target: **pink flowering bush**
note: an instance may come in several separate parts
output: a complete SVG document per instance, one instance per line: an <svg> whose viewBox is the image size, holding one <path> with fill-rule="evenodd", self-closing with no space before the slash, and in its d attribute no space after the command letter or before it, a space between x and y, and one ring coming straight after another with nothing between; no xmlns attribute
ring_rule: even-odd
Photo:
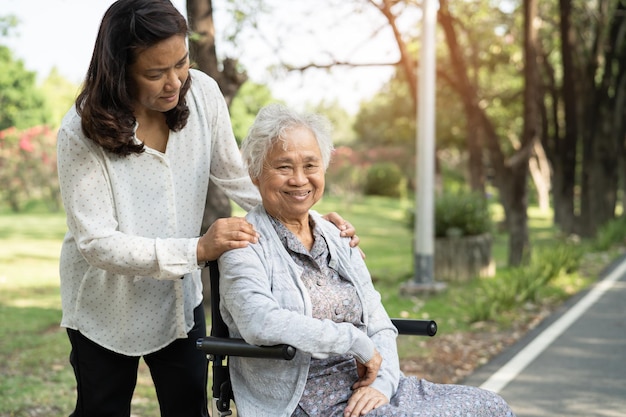
<svg viewBox="0 0 626 417"><path fill-rule="evenodd" d="M34 200L43 201L50 210L59 210L61 206L57 170L56 147L56 133L46 126L37 126L22 130L18 130L14 127L0 131L0 205L7 205L15 212L23 210L27 203Z"/></svg>

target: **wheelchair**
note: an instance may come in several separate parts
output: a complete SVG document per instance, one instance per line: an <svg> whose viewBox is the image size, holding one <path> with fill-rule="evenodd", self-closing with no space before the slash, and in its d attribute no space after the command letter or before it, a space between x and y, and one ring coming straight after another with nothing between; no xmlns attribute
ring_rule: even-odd
<svg viewBox="0 0 626 417"><path fill-rule="evenodd" d="M231 403L234 399L228 367L228 357L233 356L277 359L292 360L296 352L294 347L287 345L265 346L256 346L248 344L242 339L230 338L228 328L223 319L219 310L220 295L219 290L219 271L217 261L209 262L210 274L211 328L209 336L196 340L196 348L206 353L212 369L212 417L224 417L232 414ZM437 325L435 321L429 320L420 320L391 318L392 322L400 335L434 336L437 332Z"/></svg>

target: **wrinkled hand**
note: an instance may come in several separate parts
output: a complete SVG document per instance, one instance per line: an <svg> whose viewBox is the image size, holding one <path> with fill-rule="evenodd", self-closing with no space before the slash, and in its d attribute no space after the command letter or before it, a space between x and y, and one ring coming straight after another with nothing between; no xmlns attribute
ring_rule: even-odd
<svg viewBox="0 0 626 417"><path fill-rule="evenodd" d="M369 361L365 363L361 363L357 361L357 371L359 378L352 386L352 389L355 390L362 387L366 387L372 384L375 380L378 374L378 372L382 363L382 357L379 352L375 349L373 357Z"/></svg>
<svg viewBox="0 0 626 417"><path fill-rule="evenodd" d="M389 399L379 391L371 387L362 387L354 390L349 400L344 413L344 417L359 417L367 413L372 410L388 403Z"/></svg>
<svg viewBox="0 0 626 417"><path fill-rule="evenodd" d="M198 262L210 261L215 260L223 253L229 250L246 247L250 243L257 243L259 236L254 227L243 218L239 217L231 217L217 219L199 240L197 248L197 256Z"/></svg>
<svg viewBox="0 0 626 417"><path fill-rule="evenodd" d="M356 233L356 229L348 222L343 219L339 214L335 212L330 212L322 217L334 224L337 228L341 230L341 237L351 237L350 246L355 247L359 245L360 240ZM363 252L361 251L362 254L364 258Z"/></svg>

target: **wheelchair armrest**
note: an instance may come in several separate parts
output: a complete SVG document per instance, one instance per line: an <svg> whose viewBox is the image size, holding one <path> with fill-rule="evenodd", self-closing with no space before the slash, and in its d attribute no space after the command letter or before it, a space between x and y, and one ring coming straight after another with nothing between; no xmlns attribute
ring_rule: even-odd
<svg viewBox="0 0 626 417"><path fill-rule="evenodd" d="M259 358L279 359L292 360L297 350L293 347L288 345L264 346L257 346L249 344L242 339L207 336L196 341L196 345L197 349L201 350L208 354L223 356L235 356Z"/></svg>
<svg viewBox="0 0 626 417"><path fill-rule="evenodd" d="M431 320L424 320L406 319L392 318L392 322L397 329L399 334L406 335L428 336L433 337L437 332L437 325L435 321Z"/></svg>
<svg viewBox="0 0 626 417"><path fill-rule="evenodd" d="M260 346L250 345L242 339L207 336L196 341L196 348L208 354L223 356L234 356L291 360L295 356L296 350L294 347L284 344L273 346ZM435 321L429 320L399 319L395 318L391 321L397 329L399 334L405 335L434 336L437 331L437 325Z"/></svg>

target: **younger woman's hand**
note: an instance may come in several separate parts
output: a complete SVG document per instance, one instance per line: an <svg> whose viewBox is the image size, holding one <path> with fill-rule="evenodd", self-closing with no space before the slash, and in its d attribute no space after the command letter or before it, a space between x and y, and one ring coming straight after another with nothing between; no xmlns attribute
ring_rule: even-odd
<svg viewBox="0 0 626 417"><path fill-rule="evenodd" d="M341 237L350 237L350 247L355 247L359 245L360 240L356 233L355 228L348 222L343 219L339 214L335 212L330 212L322 217L335 225L341 232Z"/></svg>
<svg viewBox="0 0 626 417"><path fill-rule="evenodd" d="M247 222L244 218L235 217L217 219L200 239L197 248L197 256L198 262L211 261L216 260L223 253L229 250L233 249L246 247L250 243L254 243L258 242L259 235L251 224Z"/></svg>

